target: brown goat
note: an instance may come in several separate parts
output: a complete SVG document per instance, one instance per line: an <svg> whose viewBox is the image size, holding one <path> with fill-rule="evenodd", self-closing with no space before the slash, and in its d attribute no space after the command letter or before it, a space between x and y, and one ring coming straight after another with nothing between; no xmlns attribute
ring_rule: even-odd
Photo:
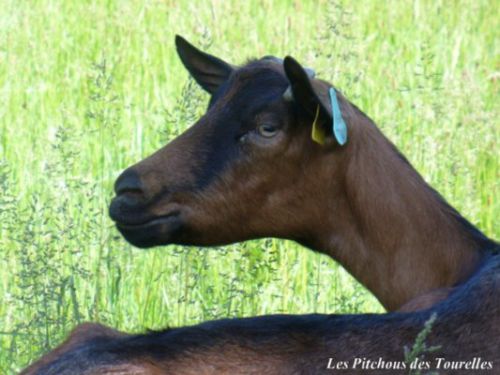
<svg viewBox="0 0 500 375"><path fill-rule="evenodd" d="M23 374L307 374L326 373L343 368L342 373L356 373L369 368L373 374L386 372L379 361L385 361L401 372L408 372L402 347L410 345L433 312L438 316L427 341L442 348L425 356L430 368L451 372L442 361L463 361L455 373L467 373L473 366L500 374L500 260L497 243L487 238L452 208L430 187L377 128L371 120L339 93L335 93L348 133L348 143L338 142L331 130L331 123L336 114L329 96L330 84L313 78L312 73L290 57L280 60L268 57L250 62L238 68L198 50L177 36L177 48L182 61L193 77L211 96L207 113L186 132L148 158L129 168L118 179L115 186L117 195L110 207L110 214L123 236L134 245L141 247L172 244L207 246L264 237L287 238L329 255L340 263L372 292L389 311L406 311L379 315L282 315L214 321L197 325L141 335L126 335L98 325L89 325L76 329L67 342L26 370ZM313 123L316 130L326 134L325 142L316 143L311 138Z"/></svg>

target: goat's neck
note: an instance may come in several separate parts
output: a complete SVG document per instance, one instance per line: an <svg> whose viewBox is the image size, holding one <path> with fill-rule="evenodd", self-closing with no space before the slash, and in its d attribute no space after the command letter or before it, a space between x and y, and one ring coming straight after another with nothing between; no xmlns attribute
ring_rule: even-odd
<svg viewBox="0 0 500 375"><path fill-rule="evenodd" d="M388 310L394 310L416 297L438 289L452 287L464 280L476 269L483 255L480 242L487 239L464 220L435 192L397 151L368 118L362 116L357 122L349 144L341 152L345 153L344 183L339 186L337 194L328 191L321 201L330 203L322 206L322 213L311 247L330 255L337 260L372 292ZM325 181L329 187L335 183Z"/></svg>

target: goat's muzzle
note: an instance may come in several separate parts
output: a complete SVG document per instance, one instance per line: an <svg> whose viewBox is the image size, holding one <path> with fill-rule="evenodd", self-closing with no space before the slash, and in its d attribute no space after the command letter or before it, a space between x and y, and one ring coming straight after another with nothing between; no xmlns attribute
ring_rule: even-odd
<svg viewBox="0 0 500 375"><path fill-rule="evenodd" d="M176 208L172 207L172 209L160 215L152 214L150 208L152 202L148 202L146 195L143 190L141 179L132 169L128 169L118 178L115 184L116 197L112 201L109 208L109 214L111 218L115 222L118 229L125 239L135 246L143 248L169 243L173 234L181 227L180 211Z"/></svg>

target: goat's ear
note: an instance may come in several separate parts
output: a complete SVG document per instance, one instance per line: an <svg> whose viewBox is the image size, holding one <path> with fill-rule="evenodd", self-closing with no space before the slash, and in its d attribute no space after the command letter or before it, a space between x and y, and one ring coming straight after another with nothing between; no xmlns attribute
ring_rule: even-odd
<svg viewBox="0 0 500 375"><path fill-rule="evenodd" d="M192 45L179 35L176 35L175 41L178 54L183 64L199 85L205 90L211 94L213 94L223 82L225 82L233 70L233 67L229 64L218 58L201 51Z"/></svg>
<svg viewBox="0 0 500 375"><path fill-rule="evenodd" d="M339 109L337 99L337 93L331 86L322 81L313 79L313 75L310 69L302 67L293 57L286 56L283 63L286 75L290 83L290 89L285 94L285 99L292 100L296 102L307 112L311 115L314 120L312 134L313 139L319 143L324 143L324 137L333 136L341 146L346 143L347 137L347 129Z"/></svg>

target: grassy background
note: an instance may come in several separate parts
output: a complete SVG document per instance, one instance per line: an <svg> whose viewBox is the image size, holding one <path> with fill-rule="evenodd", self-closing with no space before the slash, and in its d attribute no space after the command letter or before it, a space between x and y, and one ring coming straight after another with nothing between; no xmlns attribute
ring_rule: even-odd
<svg viewBox="0 0 500 375"><path fill-rule="evenodd" d="M150 153L183 131L202 113L208 97L191 83L175 54L173 39L176 33L235 64L267 54L282 56L289 54L317 70L319 76L330 80L374 119L432 185L491 237L499 238L498 161L500 63L498 25L500 7L496 1L298 1L268 0L228 1L113 0L103 1L0 1L0 374L11 374L59 342L76 323L93 319L129 331L195 323L212 318L270 313L343 312L383 311L377 301L330 259L307 252L289 241L263 240L213 249L171 247L145 251L134 249L121 239L107 216L107 206L112 196L112 183L122 169Z"/></svg>

